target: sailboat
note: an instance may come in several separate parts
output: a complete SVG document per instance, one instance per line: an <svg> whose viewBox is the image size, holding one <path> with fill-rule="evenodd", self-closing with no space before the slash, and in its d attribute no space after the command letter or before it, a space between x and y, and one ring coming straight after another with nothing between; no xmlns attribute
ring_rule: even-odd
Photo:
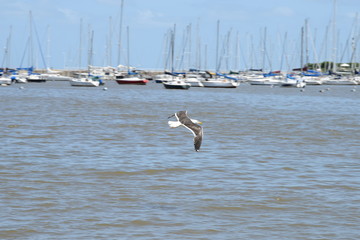
<svg viewBox="0 0 360 240"><path fill-rule="evenodd" d="M2 73L0 73L0 86L6 86L11 85L12 81L12 79L10 77L6 76Z"/></svg>
<svg viewBox="0 0 360 240"><path fill-rule="evenodd" d="M190 84L192 88L193 87L202 87L204 86L201 81L205 79L201 76L197 74L186 74L186 77L185 82Z"/></svg>
<svg viewBox="0 0 360 240"><path fill-rule="evenodd" d="M306 84L306 82L300 77L296 77L290 74L287 74L281 82L280 80L279 86L284 87L292 87L301 88L305 88Z"/></svg>
<svg viewBox="0 0 360 240"><path fill-rule="evenodd" d="M72 78L69 82L71 86L80 87L97 87L102 83L97 79L92 77L87 74L79 74L78 77L74 78Z"/></svg>
<svg viewBox="0 0 360 240"><path fill-rule="evenodd" d="M167 82L163 82L164 87L167 89L181 89L186 90L190 88L191 86L191 84L186 82L182 79L178 78L180 77L176 77L172 80Z"/></svg>
<svg viewBox="0 0 360 240"><path fill-rule="evenodd" d="M71 86L80 87L97 87L101 84L100 83L99 81L92 80L91 78L87 77L82 77L78 78L74 78L69 81Z"/></svg>
<svg viewBox="0 0 360 240"><path fill-rule="evenodd" d="M32 12L30 10L29 15L29 24L30 28L28 42L27 40L25 51L26 51L28 47L29 63L30 66L32 66L28 68L24 68L24 70L27 70L26 80L27 82L31 82L38 83L46 82L46 79L42 74L34 72L34 56L33 35L33 30L34 28L36 34L39 47L39 51L41 56L41 58L46 69L46 63L44 58L43 53L39 39L38 34L36 30L36 26L34 21L33 20ZM22 65L22 60L20 65ZM25 81L21 81L24 82L26 82Z"/></svg>
<svg viewBox="0 0 360 240"><path fill-rule="evenodd" d="M116 75L115 77L115 81L119 84L123 84L142 85L146 85L149 80L146 79L141 77L137 72L131 71L130 70L130 50L129 31L129 27L127 27L127 66L128 70L127 75Z"/></svg>
<svg viewBox="0 0 360 240"><path fill-rule="evenodd" d="M77 75L75 78L71 78L69 81L70 85L76 87L97 87L104 84L103 80L100 77L96 76L90 74L90 70L89 69L87 73L77 73Z"/></svg>
<svg viewBox="0 0 360 240"><path fill-rule="evenodd" d="M174 29L170 31L170 41L171 67L171 71L170 76L171 74L171 79L167 81L163 81L163 86L167 89L177 89L188 90L191 86L191 84L186 82L185 82L184 78L182 78L174 73L174 53L175 37L175 33L176 25L174 25Z"/></svg>
<svg viewBox="0 0 360 240"><path fill-rule="evenodd" d="M123 84L140 85L146 85L149 80L146 79L138 76L137 73L128 72L127 76L117 75L115 81L119 84ZM137 75L132 75L135 74Z"/></svg>
<svg viewBox="0 0 360 240"><path fill-rule="evenodd" d="M218 56L219 40L219 26L220 22L218 20L217 25L217 37L216 56L216 69L217 75L216 73L215 77L207 78L200 83L202 83L204 87L213 88L236 88L239 84L239 82L231 78L221 74L218 74L219 70L219 66L220 66L218 62L219 60Z"/></svg>
<svg viewBox="0 0 360 240"><path fill-rule="evenodd" d="M217 77L213 79L208 79L201 82L202 83L204 87L211 88L235 88L239 86L239 83L233 80L227 79L223 77Z"/></svg>

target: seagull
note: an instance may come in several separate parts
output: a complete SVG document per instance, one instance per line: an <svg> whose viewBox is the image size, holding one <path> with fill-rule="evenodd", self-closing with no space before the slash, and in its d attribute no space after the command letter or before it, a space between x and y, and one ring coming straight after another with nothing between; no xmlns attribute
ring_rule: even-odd
<svg viewBox="0 0 360 240"><path fill-rule="evenodd" d="M203 130L201 126L197 124L201 124L203 123L199 121L194 119L190 119L187 115L187 111L179 111L174 114L170 115L168 118L174 117L174 115L177 119L177 121L168 121L168 123L171 128L175 128L181 126L183 126L188 129L193 133L194 137L194 145L195 151L199 151L202 141L203 134Z"/></svg>

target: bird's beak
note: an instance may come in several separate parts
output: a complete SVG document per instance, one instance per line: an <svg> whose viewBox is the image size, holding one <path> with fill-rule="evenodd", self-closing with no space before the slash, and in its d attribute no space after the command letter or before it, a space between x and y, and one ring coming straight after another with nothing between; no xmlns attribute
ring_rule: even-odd
<svg viewBox="0 0 360 240"><path fill-rule="evenodd" d="M203 124L203 122L198 121L198 124Z"/></svg>
<svg viewBox="0 0 360 240"><path fill-rule="evenodd" d="M168 116L168 119L174 117L175 115L176 114L171 114L173 115Z"/></svg>

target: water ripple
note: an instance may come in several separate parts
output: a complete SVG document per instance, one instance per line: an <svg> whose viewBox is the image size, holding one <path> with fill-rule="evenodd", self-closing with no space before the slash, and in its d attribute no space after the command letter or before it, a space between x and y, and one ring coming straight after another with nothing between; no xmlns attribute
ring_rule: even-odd
<svg viewBox="0 0 360 240"><path fill-rule="evenodd" d="M152 83L147 86L120 86L112 82L107 83L108 90L74 88L63 82L51 82L44 84L28 84L25 91L20 91L15 85L0 89L2 100L0 107L1 122L0 197L0 239L270 239L360 239L358 228L360 199L358 181L360 169L359 161L360 131L358 107L360 91L350 94L347 87L333 87L332 91L319 95L319 88L314 86L301 93L297 89L265 88L243 85L236 89L215 89L195 88L188 91L168 91L160 85ZM200 153L193 150L193 135L185 128L171 129L167 126L168 115L187 108L191 117L202 120L204 129L204 140Z"/></svg>

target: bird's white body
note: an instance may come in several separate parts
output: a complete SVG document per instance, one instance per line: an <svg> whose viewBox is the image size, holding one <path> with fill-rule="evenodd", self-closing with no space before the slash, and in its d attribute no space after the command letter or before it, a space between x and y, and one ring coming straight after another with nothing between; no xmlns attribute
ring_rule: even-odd
<svg viewBox="0 0 360 240"><path fill-rule="evenodd" d="M179 121L168 121L168 125L172 128L176 128L182 125Z"/></svg>
<svg viewBox="0 0 360 240"><path fill-rule="evenodd" d="M187 113L186 111L180 111L170 116L169 117L169 118L174 116L176 117L178 121L168 121L168 125L172 128L176 128L180 126L182 126L186 128L192 132L194 136L194 143L195 151L199 151L201 145L203 133L203 130L201 126L197 125L198 124L202 124L200 121L193 119L188 118Z"/></svg>
<svg viewBox="0 0 360 240"><path fill-rule="evenodd" d="M176 128L183 125L180 121L168 121L168 125L172 128ZM195 119L190 119L193 123L200 124L201 124L203 123ZM193 134L195 135L194 132Z"/></svg>

